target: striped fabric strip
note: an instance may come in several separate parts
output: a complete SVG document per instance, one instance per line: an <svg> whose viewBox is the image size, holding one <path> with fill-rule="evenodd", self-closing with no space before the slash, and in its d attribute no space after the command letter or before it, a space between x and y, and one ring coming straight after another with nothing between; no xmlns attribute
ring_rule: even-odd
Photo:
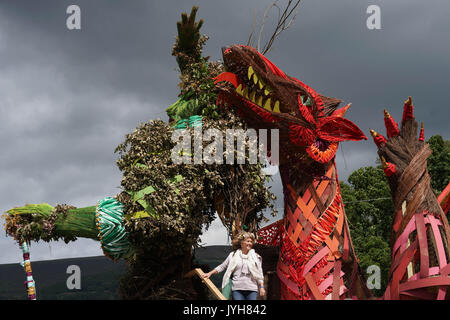
<svg viewBox="0 0 450 320"><path fill-rule="evenodd" d="M99 236L104 254L116 261L121 258L126 258L131 252L131 244L128 239L128 232L125 230L123 216L123 204L111 197L107 197L97 202L96 217L96 224L99 231Z"/></svg>

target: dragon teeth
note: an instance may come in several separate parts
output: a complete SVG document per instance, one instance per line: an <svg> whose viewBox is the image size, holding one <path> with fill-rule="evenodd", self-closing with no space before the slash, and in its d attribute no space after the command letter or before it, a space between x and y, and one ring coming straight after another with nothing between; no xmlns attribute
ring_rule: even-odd
<svg viewBox="0 0 450 320"><path fill-rule="evenodd" d="M248 79L256 85L257 85L257 89L259 87L260 90L264 90L264 95L268 96L271 92L271 88L268 86L259 78L258 77L255 71L252 66L249 66L248 69Z"/></svg>
<svg viewBox="0 0 450 320"><path fill-rule="evenodd" d="M249 78L249 81L254 73L254 71L252 67L253 66L249 66L248 71L248 80Z"/></svg>
<svg viewBox="0 0 450 320"><path fill-rule="evenodd" d="M279 108L280 104L278 100L277 100L274 105L273 112L275 112L280 113L280 109Z"/></svg>
<svg viewBox="0 0 450 320"><path fill-rule="evenodd" d="M260 89L264 89L263 88L265 84L260 80L262 79L259 79L258 84Z"/></svg>
<svg viewBox="0 0 450 320"><path fill-rule="evenodd" d="M260 97L256 99L256 104L260 106L261 108L262 106L262 102L263 98L261 95Z"/></svg>
<svg viewBox="0 0 450 320"><path fill-rule="evenodd" d="M242 86L242 84L241 84L236 88L236 92L241 95L243 95Z"/></svg>
<svg viewBox="0 0 450 320"><path fill-rule="evenodd" d="M269 99L271 98L267 99L264 105L264 109L266 109L270 111L272 111L271 106L271 99Z"/></svg>
<svg viewBox="0 0 450 320"><path fill-rule="evenodd" d="M253 74L253 81L255 85L258 83L258 78L256 74L257 73Z"/></svg>
<svg viewBox="0 0 450 320"><path fill-rule="evenodd" d="M242 92L242 96L245 96L243 97L248 98L248 89L249 88L245 87Z"/></svg>
<svg viewBox="0 0 450 320"><path fill-rule="evenodd" d="M253 91L249 94L249 99L253 102L255 102L255 97L256 93L257 92Z"/></svg>

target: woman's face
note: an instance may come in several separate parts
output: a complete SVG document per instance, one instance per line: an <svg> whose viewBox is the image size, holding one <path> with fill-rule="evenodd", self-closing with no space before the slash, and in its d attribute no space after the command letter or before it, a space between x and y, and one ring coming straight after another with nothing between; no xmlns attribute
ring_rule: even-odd
<svg viewBox="0 0 450 320"><path fill-rule="evenodd" d="M242 242L241 240L241 250L245 251L249 251L252 247L253 246L253 242L252 238L248 237L249 238L245 238Z"/></svg>

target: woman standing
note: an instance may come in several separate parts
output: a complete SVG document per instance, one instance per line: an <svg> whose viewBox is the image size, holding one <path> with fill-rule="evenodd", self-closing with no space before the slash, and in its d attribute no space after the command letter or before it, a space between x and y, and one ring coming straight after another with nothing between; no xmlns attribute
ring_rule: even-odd
<svg viewBox="0 0 450 320"><path fill-rule="evenodd" d="M262 258L252 248L255 241L255 237L254 234L247 232L241 232L233 242L235 244L240 244L240 249L230 253L226 260L221 264L209 272L204 274L202 278L208 278L212 275L226 270L223 278L222 289L226 286L230 278L232 279L232 294L233 300L257 300L258 291L260 296L265 296L264 281L262 266Z"/></svg>

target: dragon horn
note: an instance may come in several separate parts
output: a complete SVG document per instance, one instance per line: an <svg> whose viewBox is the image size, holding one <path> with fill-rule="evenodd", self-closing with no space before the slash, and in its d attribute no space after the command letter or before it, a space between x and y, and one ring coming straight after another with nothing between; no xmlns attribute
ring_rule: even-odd
<svg viewBox="0 0 450 320"><path fill-rule="evenodd" d="M407 100L404 103L404 109L403 113L402 124L407 120L411 120L414 119L413 108L412 99L410 95Z"/></svg>
<svg viewBox="0 0 450 320"><path fill-rule="evenodd" d="M370 129L370 132L373 138L374 142L377 146L379 148L384 144L385 144L387 140L386 139L385 137L372 129Z"/></svg>
<svg viewBox="0 0 450 320"><path fill-rule="evenodd" d="M399 133L398 125L393 118L385 108L384 110L384 117L385 125L387 133L388 138L394 137L399 135L400 131Z"/></svg>
<svg viewBox="0 0 450 320"><path fill-rule="evenodd" d="M350 107L351 107L352 103L350 103L345 106L337 110L332 113L332 116L344 117L344 116Z"/></svg>
<svg viewBox="0 0 450 320"><path fill-rule="evenodd" d="M389 177L396 173L396 168L395 164L387 162L383 155L381 158L383 170L386 176Z"/></svg>
<svg viewBox="0 0 450 320"><path fill-rule="evenodd" d="M420 135L419 136L419 141L423 142L425 140L424 133L424 129L423 120L421 123Z"/></svg>

